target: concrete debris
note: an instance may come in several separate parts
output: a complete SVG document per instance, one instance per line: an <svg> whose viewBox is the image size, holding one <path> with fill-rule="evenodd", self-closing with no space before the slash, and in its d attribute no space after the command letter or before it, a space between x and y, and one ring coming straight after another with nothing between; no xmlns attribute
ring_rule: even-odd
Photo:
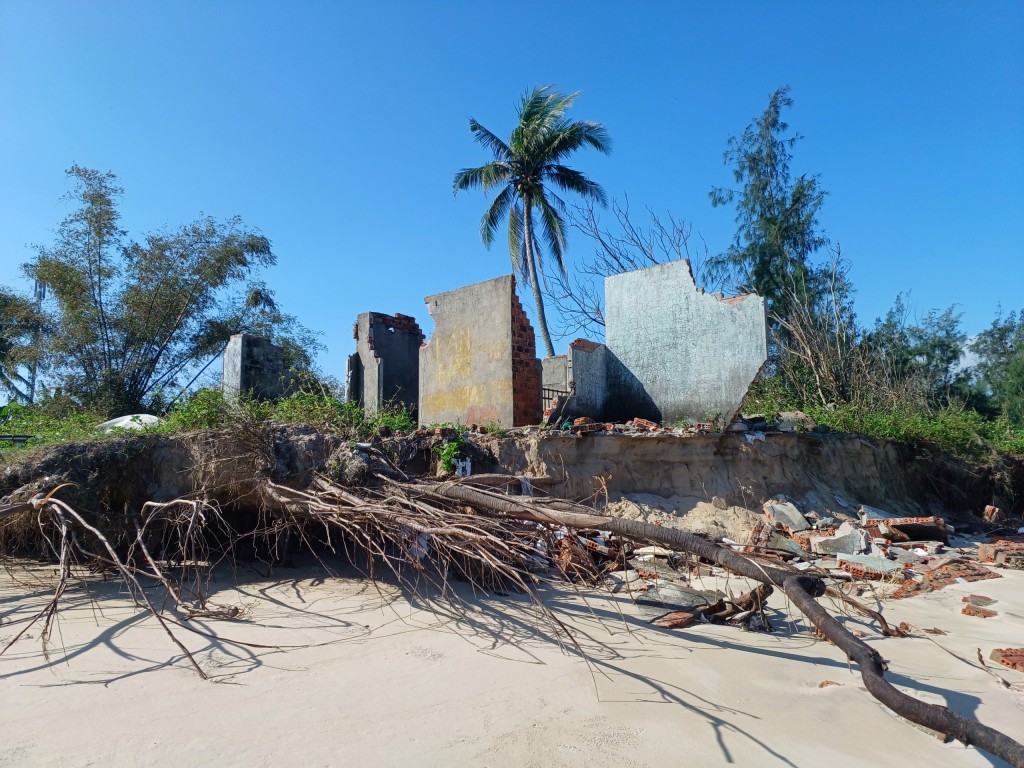
<svg viewBox="0 0 1024 768"><path fill-rule="evenodd" d="M774 500L764 503L763 508L764 513L773 524L789 532L794 533L808 529L812 526L795 505L787 501Z"/></svg>
<svg viewBox="0 0 1024 768"><path fill-rule="evenodd" d="M998 602L997 600L983 595L976 595L972 594L962 598L962 602L965 602L977 607L988 607Z"/></svg>
<svg viewBox="0 0 1024 768"><path fill-rule="evenodd" d="M937 540L948 542L949 534L953 529L942 518L935 516L927 517L906 517L882 519L869 519L864 522L866 529L875 536L881 536L893 541L910 542Z"/></svg>
<svg viewBox="0 0 1024 768"><path fill-rule="evenodd" d="M1021 567L1024 563L1024 535L1002 535L992 536L987 543L979 545L978 556L980 561L993 563L999 566L1006 566Z"/></svg>
<svg viewBox="0 0 1024 768"><path fill-rule="evenodd" d="M859 505L858 512L860 518L863 523L867 523L867 521L872 520L897 519L900 515L892 513L873 507L866 505Z"/></svg>
<svg viewBox="0 0 1024 768"><path fill-rule="evenodd" d="M986 505L983 514L983 519L987 522L993 524L1000 524L1006 521L1006 516L1001 508L991 505Z"/></svg>
<svg viewBox="0 0 1024 768"><path fill-rule="evenodd" d="M900 576L903 570L903 565L877 556L850 554L841 554L837 556L838 567L854 576L853 578L875 580Z"/></svg>
<svg viewBox="0 0 1024 768"><path fill-rule="evenodd" d="M816 554L832 555L843 554L858 554L867 553L871 547L870 537L868 533L850 522L843 522L832 536L810 536L810 543L811 551Z"/></svg>
<svg viewBox="0 0 1024 768"><path fill-rule="evenodd" d="M667 610L672 611L691 610L718 602L724 595L718 592L699 590L689 588L678 585L659 582L648 586L648 590L634 599L637 605L657 609L663 612Z"/></svg>
<svg viewBox="0 0 1024 768"><path fill-rule="evenodd" d="M924 570L923 574L907 580L890 596L894 599L906 598L942 589L946 586L957 583L968 583L1001 577L1001 575L983 567L960 561L948 561L929 570L915 566L914 571Z"/></svg>
<svg viewBox="0 0 1024 768"><path fill-rule="evenodd" d="M992 618L999 614L995 611L977 607L972 604L968 604L962 609L961 613L968 616L973 616L983 618Z"/></svg>

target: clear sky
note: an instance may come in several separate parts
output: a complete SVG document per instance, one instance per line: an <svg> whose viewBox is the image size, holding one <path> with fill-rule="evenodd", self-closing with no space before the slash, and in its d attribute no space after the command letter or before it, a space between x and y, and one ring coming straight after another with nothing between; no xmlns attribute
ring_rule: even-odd
<svg viewBox="0 0 1024 768"><path fill-rule="evenodd" d="M886 311L898 292L909 291L915 314L957 303L969 334L988 326L997 311L1024 308L1024 2L708 3L541 2L495 3L208 2L0 2L0 283L26 288L18 270L67 212L65 170L74 163L115 172L124 188L123 223L133 235L187 223L203 212L222 219L236 213L271 239L279 264L267 275L284 308L323 334L329 351L319 360L327 373L342 377L356 314L368 310L412 314L430 328L423 296L509 272L508 248L483 249L477 227L487 201L478 193L451 194L453 172L489 160L467 131L469 116L504 136L513 128L516 101L530 86L546 84L583 92L571 116L605 122L615 142L611 156L582 152L571 163L638 210L647 206L692 222L713 252L726 249L735 231L732 211L710 207L708 189L732 181L721 157L729 136L741 133L778 86L789 84L795 104L785 119L806 138L796 146L793 172L818 173L829 192L820 223L852 262L859 316L868 323ZM570 235L569 256L586 256L587 241Z"/></svg>

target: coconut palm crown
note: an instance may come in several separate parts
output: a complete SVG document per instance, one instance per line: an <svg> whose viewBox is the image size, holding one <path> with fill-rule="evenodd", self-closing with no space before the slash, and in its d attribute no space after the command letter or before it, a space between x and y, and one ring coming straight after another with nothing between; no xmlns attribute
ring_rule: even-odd
<svg viewBox="0 0 1024 768"><path fill-rule="evenodd" d="M469 126L475 141L493 152L494 160L479 167L460 170L454 177L453 191L481 188L485 194L500 188L481 220L480 230L483 243L490 248L502 219L508 218L508 242L513 268L532 288L539 328L548 356L554 355L541 294L538 268L543 256L537 235L539 227L548 252L558 270L565 274L563 258L566 247L565 202L555 191L571 192L604 205L606 201L603 189L582 173L562 164L568 156L586 145L606 154L610 152L611 140L604 125L596 122L571 120L564 115L580 93L562 94L550 86L536 87L523 97L518 108L518 123L506 143L471 117ZM534 214L540 218L540 227L534 225Z"/></svg>

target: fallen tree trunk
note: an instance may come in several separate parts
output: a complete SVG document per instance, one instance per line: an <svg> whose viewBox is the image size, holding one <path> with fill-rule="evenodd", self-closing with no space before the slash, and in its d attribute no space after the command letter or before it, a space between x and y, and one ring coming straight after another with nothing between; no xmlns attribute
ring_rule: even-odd
<svg viewBox="0 0 1024 768"><path fill-rule="evenodd" d="M1024 768L1024 745L995 729L951 712L948 708L923 702L902 692L885 679L886 664L877 651L849 632L815 600L826 592L826 584L819 578L802 574L796 574L764 564L691 533L636 521L598 515L585 507L562 501L555 505L546 504L541 500L503 496L473 487L464 482L440 482L420 481L413 483L394 483L411 493L425 494L439 499L469 503L475 508L509 518L561 525L571 528L593 528L610 531L631 540L651 542L676 550L690 553L750 579L781 588L794 604L823 635L860 666L862 678L868 690L874 697L900 716L968 745L979 747L1019 768Z"/></svg>

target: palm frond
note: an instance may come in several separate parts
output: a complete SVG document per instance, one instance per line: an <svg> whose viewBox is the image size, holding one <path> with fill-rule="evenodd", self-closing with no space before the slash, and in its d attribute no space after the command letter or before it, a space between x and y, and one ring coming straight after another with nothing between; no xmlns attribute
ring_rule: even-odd
<svg viewBox="0 0 1024 768"><path fill-rule="evenodd" d="M520 206L517 202L509 211L508 232L509 251L513 272L521 276L528 275L524 243L522 236L522 211Z"/></svg>
<svg viewBox="0 0 1024 768"><path fill-rule="evenodd" d="M499 223L506 215L515 198L515 189L509 184L497 195L488 208L481 220L480 228L481 238L485 246L489 248L492 242Z"/></svg>
<svg viewBox="0 0 1024 768"><path fill-rule="evenodd" d="M509 160L512 156L512 152L504 141L490 131L472 117L469 122L470 130L474 137L474 140L491 151L496 159L503 160Z"/></svg>
<svg viewBox="0 0 1024 768"><path fill-rule="evenodd" d="M507 163L495 161L475 168L463 169L456 173L453 180L453 192L481 187L485 193L497 185L505 183L510 177L512 172Z"/></svg>
<svg viewBox="0 0 1024 768"><path fill-rule="evenodd" d="M562 121L562 124L550 130L546 137L544 152L547 162L555 163L586 145L590 146L605 154L609 154L611 150L611 139L605 126L601 123L576 121L574 122Z"/></svg>
<svg viewBox="0 0 1024 768"><path fill-rule="evenodd" d="M554 259L563 276L568 277L563 260L566 243L565 238L565 222L558 210L544 197L538 197L535 202L536 206L540 210L543 224L542 228L547 250ZM563 202L559 198L558 203Z"/></svg>
<svg viewBox="0 0 1024 768"><path fill-rule="evenodd" d="M557 186L563 190L575 193L587 199L594 200L603 206L607 204L606 194L601 186L588 178L582 173L566 166L558 165L551 165L546 168L548 178Z"/></svg>

